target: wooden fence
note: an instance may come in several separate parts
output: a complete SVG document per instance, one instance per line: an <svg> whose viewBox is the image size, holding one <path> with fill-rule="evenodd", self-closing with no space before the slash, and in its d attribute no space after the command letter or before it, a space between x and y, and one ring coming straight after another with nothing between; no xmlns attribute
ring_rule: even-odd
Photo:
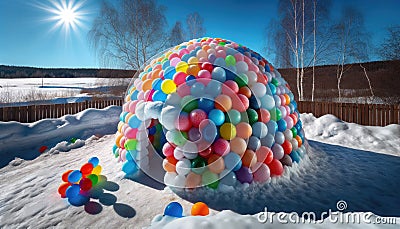
<svg viewBox="0 0 400 229"><path fill-rule="evenodd" d="M385 126L391 124L400 124L400 105L366 104L339 103L329 102L320 102L298 101L298 110L302 113L312 113L317 117L327 114L332 114L344 121L356 123L363 125L378 126ZM123 106L123 99L105 99L103 100L96 100L77 103L46 105L37 105L14 107L6 107L0 108L0 121L34 122L46 118L57 118L67 114L74 114L89 108L96 108L101 109L111 105Z"/></svg>
<svg viewBox="0 0 400 229"><path fill-rule="evenodd" d="M317 118L325 114L332 114L344 121L348 122L357 123L362 125L377 126L385 126L391 124L400 124L400 105L371 104L360 104L346 103L324 102L320 102L298 101L298 109L300 113L313 113Z"/></svg>
<svg viewBox="0 0 400 229"><path fill-rule="evenodd" d="M95 99L97 100L74 103L60 104L40 105L36 105L13 107L0 107L0 121L9 121L28 122L28 123L37 121L46 118L58 118L67 114L75 114L88 108L94 108L101 109L106 107L112 105L122 106L124 100L120 99L107 99L101 100Z"/></svg>

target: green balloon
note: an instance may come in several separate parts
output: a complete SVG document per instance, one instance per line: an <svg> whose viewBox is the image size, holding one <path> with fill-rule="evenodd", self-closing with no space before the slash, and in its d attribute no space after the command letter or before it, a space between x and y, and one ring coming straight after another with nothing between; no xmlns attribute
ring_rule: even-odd
<svg viewBox="0 0 400 229"><path fill-rule="evenodd" d="M91 174L86 177L92 181L92 186L95 186L98 182L98 176L95 174Z"/></svg>
<svg viewBox="0 0 400 229"><path fill-rule="evenodd" d="M258 114L254 109L248 108L246 112L247 112L248 120L249 120L249 124L251 125L258 121Z"/></svg>
<svg viewBox="0 0 400 229"><path fill-rule="evenodd" d="M181 101L181 107L183 107L183 111L189 113L193 110L198 108L198 101L193 96L189 95L184 97L183 97Z"/></svg>
<svg viewBox="0 0 400 229"><path fill-rule="evenodd" d="M271 82L271 83L277 87L279 86L279 83L277 79L275 78L273 78Z"/></svg>
<svg viewBox="0 0 400 229"><path fill-rule="evenodd" d="M231 55L227 55L225 59L226 65L229 66L234 66L236 65L236 61L235 57Z"/></svg>
<svg viewBox="0 0 400 229"><path fill-rule="evenodd" d="M239 75L234 78L234 81L238 84L239 88L244 86L248 85L248 78L246 74L242 73L239 74Z"/></svg>
<svg viewBox="0 0 400 229"><path fill-rule="evenodd" d="M226 43L224 42L219 42L220 47L221 46L225 46Z"/></svg>
<svg viewBox="0 0 400 229"><path fill-rule="evenodd" d="M208 171L205 171L202 175L202 184L205 185L210 186L208 187L212 186L211 188L215 186L211 183L218 182L218 175L207 170ZM217 186L218 188L218 183Z"/></svg>
<svg viewBox="0 0 400 229"><path fill-rule="evenodd" d="M124 145L125 149L128 150L136 150L137 144L137 140L135 139L130 139L126 141Z"/></svg>
<svg viewBox="0 0 400 229"><path fill-rule="evenodd" d="M214 189L214 190L218 188L219 184L219 180L216 181L207 185L208 187Z"/></svg>
<svg viewBox="0 0 400 229"><path fill-rule="evenodd" d="M178 132L174 132L174 134L172 140L175 145L182 146L186 143L187 139L185 137L183 133L185 132L176 131Z"/></svg>
<svg viewBox="0 0 400 229"><path fill-rule="evenodd" d="M198 174L202 174L205 171L207 163L206 162L204 158L200 157L196 157L196 158L192 160L191 165L191 169L194 173Z"/></svg>
<svg viewBox="0 0 400 229"><path fill-rule="evenodd" d="M237 123L241 122L241 113L238 111L234 109L229 110L226 114L225 112L225 120L233 124L234 125L239 124Z"/></svg>
<svg viewBox="0 0 400 229"><path fill-rule="evenodd" d="M77 138L74 138L74 137L70 139L71 144L72 143L75 143L77 140Z"/></svg>
<svg viewBox="0 0 400 229"><path fill-rule="evenodd" d="M281 115L282 115L280 110L277 108L272 108L274 109L270 110L270 116L271 120L276 121L276 122L280 120L281 119Z"/></svg>
<svg viewBox="0 0 400 229"><path fill-rule="evenodd" d="M294 139L297 135L297 129L293 127L291 129L293 136Z"/></svg>

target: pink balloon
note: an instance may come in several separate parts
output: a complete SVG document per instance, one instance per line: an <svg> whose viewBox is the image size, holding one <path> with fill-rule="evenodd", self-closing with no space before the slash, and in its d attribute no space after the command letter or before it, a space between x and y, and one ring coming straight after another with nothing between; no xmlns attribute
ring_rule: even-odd
<svg viewBox="0 0 400 229"><path fill-rule="evenodd" d="M293 124L293 119L289 116L285 117L284 120L285 120L287 124L287 128L290 129L293 127L294 123Z"/></svg>
<svg viewBox="0 0 400 229"><path fill-rule="evenodd" d="M198 78L204 78L211 79L211 73L209 71L205 70L200 70L198 73Z"/></svg>
<svg viewBox="0 0 400 229"><path fill-rule="evenodd" d="M178 87L177 92L177 93L182 99L185 96L190 94L190 86L185 83L186 84L182 84Z"/></svg>
<svg viewBox="0 0 400 229"><path fill-rule="evenodd" d="M126 137L123 136L120 140L120 142L119 143L122 149L126 149L124 147L124 145L126 141Z"/></svg>
<svg viewBox="0 0 400 229"><path fill-rule="evenodd" d="M185 49L181 49L179 52L179 57L183 57L182 56L189 53L189 51L188 50L184 48Z"/></svg>
<svg viewBox="0 0 400 229"><path fill-rule="evenodd" d="M178 57L179 59L179 55L177 53L172 53L169 57L168 56L169 60L171 60Z"/></svg>
<svg viewBox="0 0 400 229"><path fill-rule="evenodd" d="M253 174L253 180L257 182L263 183L267 181L270 177L270 170L269 168L266 164L262 163L261 163L258 168Z"/></svg>
<svg viewBox="0 0 400 229"><path fill-rule="evenodd" d="M138 130L134 128L128 127L125 131L125 137L129 139L136 139L136 135Z"/></svg>
<svg viewBox="0 0 400 229"><path fill-rule="evenodd" d="M243 61L244 60L244 56L240 53L236 53L234 56L236 60L236 62Z"/></svg>
<svg viewBox="0 0 400 229"><path fill-rule="evenodd" d="M279 96L281 100L281 106L284 106L286 104L286 100L285 96L281 95L279 95Z"/></svg>
<svg viewBox="0 0 400 229"><path fill-rule="evenodd" d="M217 154L221 156L223 156L227 155L230 151L230 145L228 141L224 139L220 138L216 140L212 146L213 151Z"/></svg>
<svg viewBox="0 0 400 229"><path fill-rule="evenodd" d="M176 85L180 85L184 83L185 83L187 75L187 74L183 72L176 72L173 77L173 80Z"/></svg>
<svg viewBox="0 0 400 229"><path fill-rule="evenodd" d="M174 58L170 60L170 65L174 67L182 60L178 57L174 57Z"/></svg>
<svg viewBox="0 0 400 229"><path fill-rule="evenodd" d="M129 103L129 109L128 107L129 112L134 114L135 112L136 106L139 101L140 100L134 100L136 101L131 101L131 103Z"/></svg>

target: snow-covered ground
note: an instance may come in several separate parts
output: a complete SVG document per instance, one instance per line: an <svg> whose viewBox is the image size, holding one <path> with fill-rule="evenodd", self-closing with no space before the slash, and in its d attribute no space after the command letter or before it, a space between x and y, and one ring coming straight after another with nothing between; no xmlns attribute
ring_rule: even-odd
<svg viewBox="0 0 400 229"><path fill-rule="evenodd" d="M92 90L96 89L102 90L102 87L111 86L119 82L129 83L131 79L119 78L110 80L109 78L43 78L43 88L42 85L42 78L19 78L17 79L0 79L0 103L9 103L26 101L43 100L66 97L84 97L88 94L82 93L82 89L87 90Z"/></svg>
<svg viewBox="0 0 400 229"><path fill-rule="evenodd" d="M269 212L295 212L300 215L305 212L314 212L318 215L325 211L338 211L336 204L340 200L346 201L347 205L345 212L361 212L383 216L400 216L400 198L398 191L400 180L400 166L399 125L392 125L384 127L368 127L343 122L330 115L316 118L309 114L303 114L302 118L310 146L309 158L303 161L298 167L285 171L284 177L272 180L270 184L261 187L256 185L239 187L233 192L218 190L220 192L200 190L189 192L178 190L174 193L163 185L142 174L132 179L125 178L111 151L114 141L113 133L116 129L120 107L110 107L102 110L89 109L76 115L70 115L57 119L46 119L32 124L8 123L0 122L0 153L2 164L0 168L0 228L41 228L54 226L64 228L141 228L147 226L173 228L256 228L281 227L276 217L272 226L269 222L262 224L257 221L257 214L267 208ZM61 182L61 174L70 169L79 169L91 156L97 156L103 169L102 184L96 189L90 202L84 206L71 206L66 200L59 197L57 190ZM191 204L200 200L208 204L212 210L210 216L202 217L186 217L174 220L167 216L160 215L169 202L176 201L183 205L185 214L190 215ZM339 225L326 222L322 224L299 224L294 226L302 228L333 228ZM39 155L38 150L43 145L50 147L47 152ZM376 224L365 224L351 226L362 228ZM74 143L68 142L72 137L80 139ZM400 218L396 218L398 225Z"/></svg>

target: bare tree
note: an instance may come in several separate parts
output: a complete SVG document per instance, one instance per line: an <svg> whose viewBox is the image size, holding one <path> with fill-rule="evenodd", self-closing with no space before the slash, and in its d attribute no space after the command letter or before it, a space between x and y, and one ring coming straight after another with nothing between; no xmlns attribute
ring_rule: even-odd
<svg viewBox="0 0 400 229"><path fill-rule="evenodd" d="M104 64L108 64L112 61L122 64L125 68L138 69L150 58L164 48L167 40L165 31L166 23L166 19L164 13L164 7L157 5L154 0L120 0L114 5L106 1L103 1L99 15L95 20L93 25L89 33L89 38L92 42L93 46L103 61Z"/></svg>
<svg viewBox="0 0 400 229"><path fill-rule="evenodd" d="M190 14L189 14L186 19L186 23L188 27L188 34L190 39L193 39L198 38L204 36L206 31L204 27L203 26L203 19L200 15L199 13L195 12Z"/></svg>
<svg viewBox="0 0 400 229"><path fill-rule="evenodd" d="M317 4L317 0L313 0L313 56L312 73L312 88L311 101L314 101L315 85L315 74L316 56L316 19L316 14Z"/></svg>
<svg viewBox="0 0 400 229"><path fill-rule="evenodd" d="M392 26L387 29L389 34L389 36L385 38L385 39L382 45L379 49L378 51L382 58L386 60L400 60L400 25L395 25L397 26Z"/></svg>
<svg viewBox="0 0 400 229"><path fill-rule="evenodd" d="M364 61L368 59L368 36L365 29L363 17L361 13L354 8L348 6L344 8L341 19L334 27L335 35L337 36L336 40L338 41L337 46L337 75L336 73L337 81L337 85L339 101L341 100L341 90L340 86L343 75L348 70L352 67L352 63ZM367 74L365 74L370 86L371 93L373 94L372 87L369 78ZM359 65L362 67L362 64Z"/></svg>
<svg viewBox="0 0 400 229"><path fill-rule="evenodd" d="M177 21L171 31L169 39L169 46L174 46L180 44L185 41L185 37L182 25L183 24L179 21Z"/></svg>

